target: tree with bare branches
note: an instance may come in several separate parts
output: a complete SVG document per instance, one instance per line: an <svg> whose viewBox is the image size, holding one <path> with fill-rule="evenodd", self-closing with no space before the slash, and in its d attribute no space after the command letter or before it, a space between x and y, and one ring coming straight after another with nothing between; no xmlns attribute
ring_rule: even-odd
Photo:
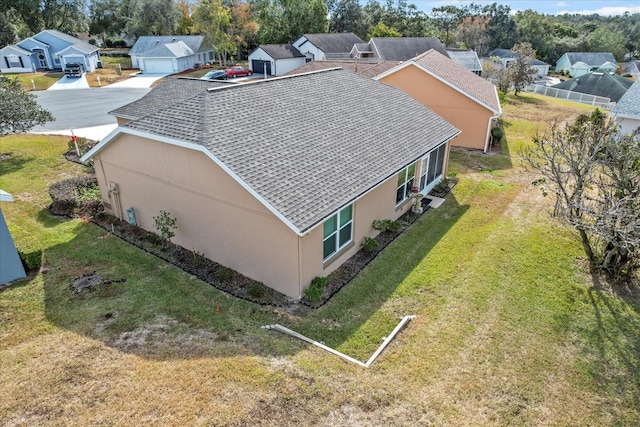
<svg viewBox="0 0 640 427"><path fill-rule="evenodd" d="M572 123L561 126L556 123L552 125L549 131L534 138L534 147L523 152L524 165L542 175L534 184L541 186L544 196L550 193L555 196L554 216L571 224L578 232L587 257L594 266L602 268L616 275L630 274L640 266L640 129L630 134L624 135L619 132L616 125L599 109L590 114L582 114Z"/></svg>

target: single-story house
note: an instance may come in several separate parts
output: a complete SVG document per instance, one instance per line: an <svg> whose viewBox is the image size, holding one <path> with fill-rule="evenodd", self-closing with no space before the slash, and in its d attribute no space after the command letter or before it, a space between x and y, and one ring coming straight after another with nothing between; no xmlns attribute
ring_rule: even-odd
<svg viewBox="0 0 640 427"><path fill-rule="evenodd" d="M482 64L477 54L474 50L460 49L455 49L447 48L447 51L449 58L461 65L473 73L478 75L482 75Z"/></svg>
<svg viewBox="0 0 640 427"><path fill-rule="evenodd" d="M0 284L6 283L15 280L26 277L25 271L10 233L1 209L0 210ZM13 202L12 195L0 189L0 202Z"/></svg>
<svg viewBox="0 0 640 427"><path fill-rule="evenodd" d="M92 72L101 65L98 47L83 41L77 38L56 30L44 30L35 35L27 38L14 45L9 45L0 49L0 73L14 73L33 72L37 70L60 70L70 63L81 63L85 71Z"/></svg>
<svg viewBox="0 0 640 427"><path fill-rule="evenodd" d="M612 72L608 72L596 71L566 80L558 84L551 86L553 88L562 89L574 92L592 95L609 98L613 102L618 102L633 83L630 79L622 77Z"/></svg>
<svg viewBox="0 0 640 427"><path fill-rule="evenodd" d="M371 223L377 219L397 219L414 205L416 192L426 193L442 180L446 172L449 142L460 133L458 129L402 91L344 70L330 70L214 88L118 127L84 156L81 161L93 160L105 208L122 219L129 208L135 209L138 226L154 231L153 216L164 210L177 219L175 242L294 298L300 298L314 277L328 275L359 250L364 238L376 235ZM247 114L248 110L266 112L262 114Z"/></svg>
<svg viewBox="0 0 640 427"><path fill-rule="evenodd" d="M156 112L162 110L168 106L185 100L207 91L207 89L236 84L226 80L216 81L206 80L184 77L166 77L161 80L159 84L141 98L137 100L109 112L111 115L115 116L119 127L131 121Z"/></svg>
<svg viewBox="0 0 640 427"><path fill-rule="evenodd" d="M249 54L248 59L249 66L254 73L278 76L284 75L290 71L299 67L305 64L306 57L291 44L268 44L259 46Z"/></svg>
<svg viewBox="0 0 640 427"><path fill-rule="evenodd" d="M579 77L592 71L615 72L618 68L617 63L613 54L608 52L567 52L560 57L556 63L555 71L567 74L573 77Z"/></svg>
<svg viewBox="0 0 640 427"><path fill-rule="evenodd" d="M640 127L640 80L636 80L629 88L612 109L610 113L620 127L620 130L625 133L630 133Z"/></svg>
<svg viewBox="0 0 640 427"><path fill-rule="evenodd" d="M501 58L502 66L504 68L508 67L508 64L516 60L512 53L510 49L494 49L488 53L487 58L496 57ZM535 69L538 77L543 77L547 75L550 67L550 65L536 58L532 58L530 66Z"/></svg>
<svg viewBox="0 0 640 427"><path fill-rule="evenodd" d="M365 42L353 33L348 32L346 33L322 33L304 34L297 39L292 43L293 47L305 56L307 61L331 59L345 59L350 57L350 53L354 45L358 43L363 43Z"/></svg>
<svg viewBox="0 0 640 427"><path fill-rule="evenodd" d="M351 54L352 58L357 58L370 57L388 61L406 61L432 49L436 50L448 58L449 56L445 47L438 38L432 37L372 37L368 43L368 50L373 54L365 56L359 56L364 50L364 46L352 49Z"/></svg>
<svg viewBox="0 0 640 427"><path fill-rule="evenodd" d="M620 74L624 76L625 75L630 75L633 77L639 77L640 75L640 61L636 60L632 60L634 61L627 62L622 64L622 70Z"/></svg>
<svg viewBox="0 0 640 427"><path fill-rule="evenodd" d="M139 68L143 73L156 74L174 74L214 61L214 51L211 45L207 43L203 35L190 35L186 36L177 35L173 36L143 36L138 39L129 52L133 68Z"/></svg>
<svg viewBox="0 0 640 427"><path fill-rule="evenodd" d="M379 75L374 79L402 90L439 115L462 131L460 135L451 142L453 146L469 148L487 151L490 143L491 131L502 111L496 86L456 62L432 49L405 62Z"/></svg>

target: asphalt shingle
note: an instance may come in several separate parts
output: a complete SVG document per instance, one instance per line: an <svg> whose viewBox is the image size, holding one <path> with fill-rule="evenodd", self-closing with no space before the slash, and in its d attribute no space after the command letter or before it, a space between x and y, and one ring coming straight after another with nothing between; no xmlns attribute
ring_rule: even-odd
<svg viewBox="0 0 640 427"><path fill-rule="evenodd" d="M360 196L443 142L457 135L458 129L400 90L344 70L331 70L220 88L202 93L166 109L126 124L125 128L204 146L243 182L303 233L343 206Z"/></svg>
<svg viewBox="0 0 640 427"><path fill-rule="evenodd" d="M619 100L616 105L612 108L611 112L614 114L622 115L626 117L630 117L640 119L640 80L636 80Z"/></svg>

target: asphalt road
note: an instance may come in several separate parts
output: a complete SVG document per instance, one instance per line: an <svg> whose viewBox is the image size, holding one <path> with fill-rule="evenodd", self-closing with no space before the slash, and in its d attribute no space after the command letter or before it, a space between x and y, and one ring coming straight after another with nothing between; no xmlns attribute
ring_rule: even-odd
<svg viewBox="0 0 640 427"><path fill-rule="evenodd" d="M116 123L115 117L107 113L111 111L138 99L147 93L151 89L145 88L106 88L71 89L65 90L39 91L31 92L36 95L41 106L52 113L56 120L33 128L32 131L37 132L55 131L106 125Z"/></svg>

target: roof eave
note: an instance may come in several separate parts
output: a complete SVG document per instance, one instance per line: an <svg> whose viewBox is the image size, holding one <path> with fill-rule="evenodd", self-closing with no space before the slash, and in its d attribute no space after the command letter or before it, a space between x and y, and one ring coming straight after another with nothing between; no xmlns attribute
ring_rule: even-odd
<svg viewBox="0 0 640 427"><path fill-rule="evenodd" d="M203 153L225 172L235 181L254 197L279 219L290 229L299 236L303 236L303 232L252 188L206 148L201 145L186 141L168 137L124 127L119 127L114 130L92 149L79 160L84 163L91 159L97 155L121 134L128 134L134 136L155 140L164 143L189 149Z"/></svg>

